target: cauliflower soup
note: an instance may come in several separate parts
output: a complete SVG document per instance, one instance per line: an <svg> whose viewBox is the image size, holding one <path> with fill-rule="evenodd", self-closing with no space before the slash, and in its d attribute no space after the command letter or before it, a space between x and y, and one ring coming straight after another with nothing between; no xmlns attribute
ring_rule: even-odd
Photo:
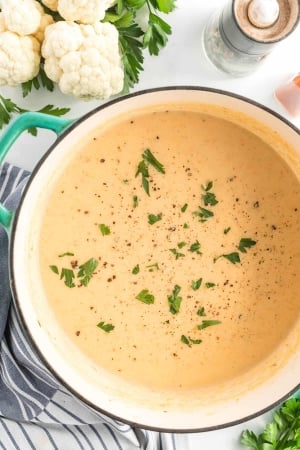
<svg viewBox="0 0 300 450"><path fill-rule="evenodd" d="M74 156L62 173L54 174L47 204L43 209L39 238L40 266L43 288L60 326L79 350L97 365L138 385L149 386L154 389L187 389L212 386L246 373L271 355L294 327L299 318L300 302L300 184L293 166L285 156L291 151L275 133L268 132L250 119L218 107L173 104L135 112L112 121L80 141L74 151Z"/></svg>

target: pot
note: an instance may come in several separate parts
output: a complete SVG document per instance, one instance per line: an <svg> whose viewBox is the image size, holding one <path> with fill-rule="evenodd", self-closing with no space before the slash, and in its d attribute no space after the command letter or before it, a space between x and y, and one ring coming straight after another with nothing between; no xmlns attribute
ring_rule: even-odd
<svg viewBox="0 0 300 450"><path fill-rule="evenodd" d="M76 396L95 409L124 422L150 429L177 432L191 432L209 430L228 426L248 420L267 411L297 392L299 388L300 358L300 310L289 335L285 337L282 343L265 362L232 381L225 381L212 388L186 391L182 393L170 390L158 391L134 384L106 372L87 360L76 347L72 346L57 322L47 301L41 293L40 281L36 277L38 261L36 239L39 231L40 203L47 200L47 188L54 173L63 171L71 157L73 146L96 128L105 125L108 121L133 110L161 104L184 103L214 105L227 114L233 114L242 126L248 117L252 132L263 137L268 130L274 142L283 142L295 149L300 148L300 131L283 118L269 109L250 100L228 92L206 88L181 86L153 89L132 94L109 102L74 122L37 113L26 113L15 120L2 136L0 147L2 160L14 141L23 130L35 126L54 130L59 137L35 168L24 191L18 210L14 214L1 205L0 212L0 222L10 235L10 276L14 303L21 323L33 346L52 373ZM300 159L295 151L291 153L286 162L298 175L300 184ZM278 364L277 370L270 371L270 365Z"/></svg>

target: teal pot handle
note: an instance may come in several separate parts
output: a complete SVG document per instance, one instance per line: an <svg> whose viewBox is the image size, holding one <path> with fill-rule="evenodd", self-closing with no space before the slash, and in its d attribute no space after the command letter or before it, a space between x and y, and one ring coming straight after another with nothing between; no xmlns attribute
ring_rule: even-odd
<svg viewBox="0 0 300 450"><path fill-rule="evenodd" d="M16 118L5 130L0 139L0 164L2 163L13 144L23 131L27 130L30 128L35 127L48 129L54 131L58 136L69 126L74 122L74 119L67 119L36 112L27 112L29 113L24 113ZM7 209L0 203L0 224L8 231L9 231L13 216L13 212Z"/></svg>

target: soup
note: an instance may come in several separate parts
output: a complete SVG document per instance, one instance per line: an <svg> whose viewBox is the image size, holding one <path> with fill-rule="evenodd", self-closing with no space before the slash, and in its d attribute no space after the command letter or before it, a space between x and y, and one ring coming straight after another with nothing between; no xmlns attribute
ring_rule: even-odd
<svg viewBox="0 0 300 450"><path fill-rule="evenodd" d="M43 287L55 316L66 333L81 351L97 365L136 384L153 388L184 389L212 386L243 374L267 358L280 344L295 324L299 316L300 262L300 185L295 173L282 156L263 137L263 132L255 134L246 123L242 126L216 109L206 107L203 111L174 104L166 110L163 106L122 117L93 132L78 144L73 157L61 175L55 177L43 216L39 239L40 263Z"/></svg>

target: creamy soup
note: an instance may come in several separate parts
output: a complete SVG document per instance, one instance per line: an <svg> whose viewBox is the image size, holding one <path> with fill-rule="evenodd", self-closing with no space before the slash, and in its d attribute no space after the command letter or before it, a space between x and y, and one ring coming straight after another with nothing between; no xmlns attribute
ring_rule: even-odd
<svg viewBox="0 0 300 450"><path fill-rule="evenodd" d="M40 235L40 253L42 281L50 303L61 326L82 352L100 366L135 383L156 388L190 388L209 386L242 374L262 361L279 346L299 317L300 303L300 186L296 176L279 154L263 140L245 128L213 114L179 109L175 106L166 110L162 108L129 116L98 130L79 143L73 159L56 182L45 210Z"/></svg>

